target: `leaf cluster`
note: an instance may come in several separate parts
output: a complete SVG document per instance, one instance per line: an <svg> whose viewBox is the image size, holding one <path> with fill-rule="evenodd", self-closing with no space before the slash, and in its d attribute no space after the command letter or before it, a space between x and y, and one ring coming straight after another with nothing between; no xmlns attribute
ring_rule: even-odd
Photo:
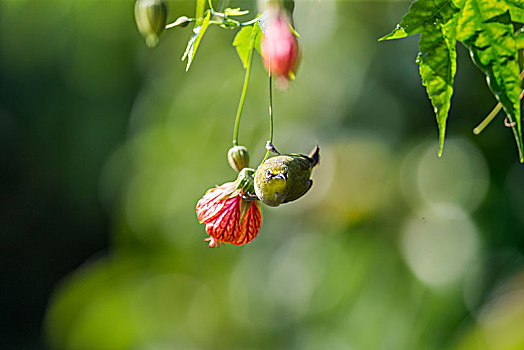
<svg viewBox="0 0 524 350"><path fill-rule="evenodd" d="M524 162L524 155L521 124L521 108L520 104L521 84L519 76L518 50L524 49L524 31L515 29L524 22L524 2L520 0L416 0L411 5L408 12L393 31L379 40L399 39L416 34L420 34L419 49L417 60L422 82L433 105L439 130L439 156L442 153L448 115L450 110L454 79L457 68L456 60L457 56L456 49L457 42L461 43L467 48L474 63L486 76L487 83L495 97L503 107L509 122L506 124L512 128L519 154L520 161Z"/></svg>
<svg viewBox="0 0 524 350"><path fill-rule="evenodd" d="M205 10L205 1L201 0L197 0L195 25L193 29L193 33L189 40L182 58L183 61L187 59L186 71L188 71L193 61L200 43L204 35L211 24L215 24L225 28L233 29L237 28L241 28L235 37L233 44L243 64L246 69L250 51L256 48L260 53L261 30L258 21L258 17L243 24L232 17L242 16L248 14L249 10L242 10L239 8L227 8L222 12L215 11L211 5L209 9Z"/></svg>

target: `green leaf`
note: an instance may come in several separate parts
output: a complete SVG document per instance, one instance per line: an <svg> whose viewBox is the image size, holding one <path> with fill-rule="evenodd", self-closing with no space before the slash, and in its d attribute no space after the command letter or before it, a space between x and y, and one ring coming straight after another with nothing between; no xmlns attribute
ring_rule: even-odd
<svg viewBox="0 0 524 350"><path fill-rule="evenodd" d="M379 40L399 39L414 34L420 34L419 47L419 53L417 59L422 80L435 111L437 123L439 130L439 156L442 152L446 128L446 123L451 103L451 98L453 94L453 83L456 70L456 34L455 30L457 14L459 10L451 0L438 0L434 1L418 0L411 5L409 11L393 31Z"/></svg>
<svg viewBox="0 0 524 350"><path fill-rule="evenodd" d="M510 12L510 15L512 22L524 23L524 2L521 0L507 0L507 4L509 8Z"/></svg>
<svg viewBox="0 0 524 350"><path fill-rule="evenodd" d="M521 127L520 94L520 84L517 46L507 2L503 0L465 0L457 27L457 37L469 50L474 63L485 73L488 84L494 95L502 105L511 123L516 122L512 128L517 145L521 162L524 160Z"/></svg>
<svg viewBox="0 0 524 350"><path fill-rule="evenodd" d="M524 28L520 28L522 29L518 31L515 36L516 38L516 40L517 50L521 50L524 49Z"/></svg>
<svg viewBox="0 0 524 350"><path fill-rule="evenodd" d="M235 47L244 67L246 69L249 52L249 44L252 30L252 26L248 26L241 28L235 37L232 45Z"/></svg>
<svg viewBox="0 0 524 350"><path fill-rule="evenodd" d="M196 7L195 14L196 22L195 27L201 26L203 21L203 17L205 8L205 1L207 0L196 0Z"/></svg>
<svg viewBox="0 0 524 350"><path fill-rule="evenodd" d="M419 53L417 58L423 83L434 108L439 129L439 155L441 154L444 140L446 124L453 92L453 82L456 69L456 42L461 41L469 50L474 63L486 74L488 84L496 98L501 102L511 122L515 122L513 129L521 161L524 161L520 114L520 90L519 69L517 59L517 48L522 46L522 36L513 34L512 21L517 22L522 21L524 4L521 0L417 0L410 7L409 11L393 31L379 40L399 39L415 34L420 34Z"/></svg>
<svg viewBox="0 0 524 350"><path fill-rule="evenodd" d="M407 37L408 35L404 29L399 23L396 28L390 33L378 39L378 41L382 41L395 39L399 39Z"/></svg>
<svg viewBox="0 0 524 350"><path fill-rule="evenodd" d="M255 50L260 54L261 54L261 40L263 36L263 33L259 24L259 21L258 21L254 24L256 27L257 32L256 34L254 46Z"/></svg>
<svg viewBox="0 0 524 350"><path fill-rule="evenodd" d="M418 0L413 2L409 9L409 12L403 17L401 21L391 33L378 40L380 41L385 40L402 38L410 35L427 33L428 31L435 30L440 31L441 25L452 19L452 17L460 10L454 4L452 0Z"/></svg>
<svg viewBox="0 0 524 350"><path fill-rule="evenodd" d="M182 61L187 58L186 72L190 67L202 38L209 25L210 16L210 12L208 11L203 21L201 26L195 27L193 30L194 34L193 35L188 42L186 49L182 58Z"/></svg>
<svg viewBox="0 0 524 350"><path fill-rule="evenodd" d="M224 11L225 16L240 16L245 15L249 13L249 10L240 10L240 8L226 8Z"/></svg>
<svg viewBox="0 0 524 350"><path fill-rule="evenodd" d="M246 68L249 55L250 47L256 47L258 42L258 49L260 46L260 28L257 21L251 26L247 26L242 28L237 34L233 42L233 46L235 47L245 69ZM253 40L253 46L250 45Z"/></svg>

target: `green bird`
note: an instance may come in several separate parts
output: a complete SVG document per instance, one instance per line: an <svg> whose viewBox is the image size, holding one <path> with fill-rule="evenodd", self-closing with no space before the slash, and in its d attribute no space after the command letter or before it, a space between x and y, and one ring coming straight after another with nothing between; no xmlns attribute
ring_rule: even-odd
<svg viewBox="0 0 524 350"><path fill-rule="evenodd" d="M280 155L271 144L268 144L268 148L279 155L270 158L260 165L256 171L254 178L255 186L255 192L259 199L265 204L269 206L275 207L281 204L293 201L304 195L312 185L312 181L310 177L312 169L319 163L319 148L317 145L309 155L296 154Z"/></svg>

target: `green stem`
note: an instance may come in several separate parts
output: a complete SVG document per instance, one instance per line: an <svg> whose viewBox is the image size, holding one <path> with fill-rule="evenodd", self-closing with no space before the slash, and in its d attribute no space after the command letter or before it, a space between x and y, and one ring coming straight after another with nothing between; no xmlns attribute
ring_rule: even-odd
<svg viewBox="0 0 524 350"><path fill-rule="evenodd" d="M501 109L503 105L499 102L488 115L477 127L473 129L473 133L477 135L481 132L482 132L485 127L494 119Z"/></svg>
<svg viewBox="0 0 524 350"><path fill-rule="evenodd" d="M255 26L253 27L250 40L249 49L249 53L243 87L238 107L235 122L233 138L233 143L236 147L238 144L238 137L240 120L244 104L248 86L252 64L256 33Z"/></svg>
<svg viewBox="0 0 524 350"><path fill-rule="evenodd" d="M212 10L211 13L214 15L227 19L227 21L222 21L210 20L209 23L211 25L218 25L224 28L231 29L235 29L239 27L243 27L251 25L258 21L259 17L253 19L246 22L239 22L235 20L225 16L225 14ZM179 26L176 21L166 25L165 29L173 28ZM187 18L184 23L196 22L199 20L196 18Z"/></svg>
<svg viewBox="0 0 524 350"><path fill-rule="evenodd" d="M474 127L473 132L474 134L478 134L484 130L486 126L490 124L490 122L494 119L501 109L502 105L499 101L497 104L484 120L475 128ZM524 77L524 69L520 74L519 78L521 81ZM522 99L522 92L520 98Z"/></svg>
<svg viewBox="0 0 524 350"><path fill-rule="evenodd" d="M269 143L273 144L272 143L273 139L273 127L274 129L273 122L272 99L272 83L271 66L271 62L269 59L269 65L268 63L269 69L269 120L269 130L270 128ZM262 164L268 158L271 151L268 149L261 163Z"/></svg>

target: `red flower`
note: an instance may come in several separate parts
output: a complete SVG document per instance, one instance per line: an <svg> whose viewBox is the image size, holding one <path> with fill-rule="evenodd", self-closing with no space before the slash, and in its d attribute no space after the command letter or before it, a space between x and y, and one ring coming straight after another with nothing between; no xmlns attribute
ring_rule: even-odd
<svg viewBox="0 0 524 350"><path fill-rule="evenodd" d="M300 58L299 52L299 48L297 39L291 30L290 25L285 15L281 13L275 14L267 14L270 18L264 31L264 36L261 42L261 55L266 69L273 75L287 80L296 72Z"/></svg>
<svg viewBox="0 0 524 350"><path fill-rule="evenodd" d="M244 199L236 188L235 182L230 182L208 190L205 194L198 202L196 206L196 212L199 222L205 224L205 228L210 237L205 240L210 242L209 247L219 246L219 243L230 243L236 245L243 245L249 243L258 235L261 225L262 219L262 215L259 203L255 200L250 200Z"/></svg>

